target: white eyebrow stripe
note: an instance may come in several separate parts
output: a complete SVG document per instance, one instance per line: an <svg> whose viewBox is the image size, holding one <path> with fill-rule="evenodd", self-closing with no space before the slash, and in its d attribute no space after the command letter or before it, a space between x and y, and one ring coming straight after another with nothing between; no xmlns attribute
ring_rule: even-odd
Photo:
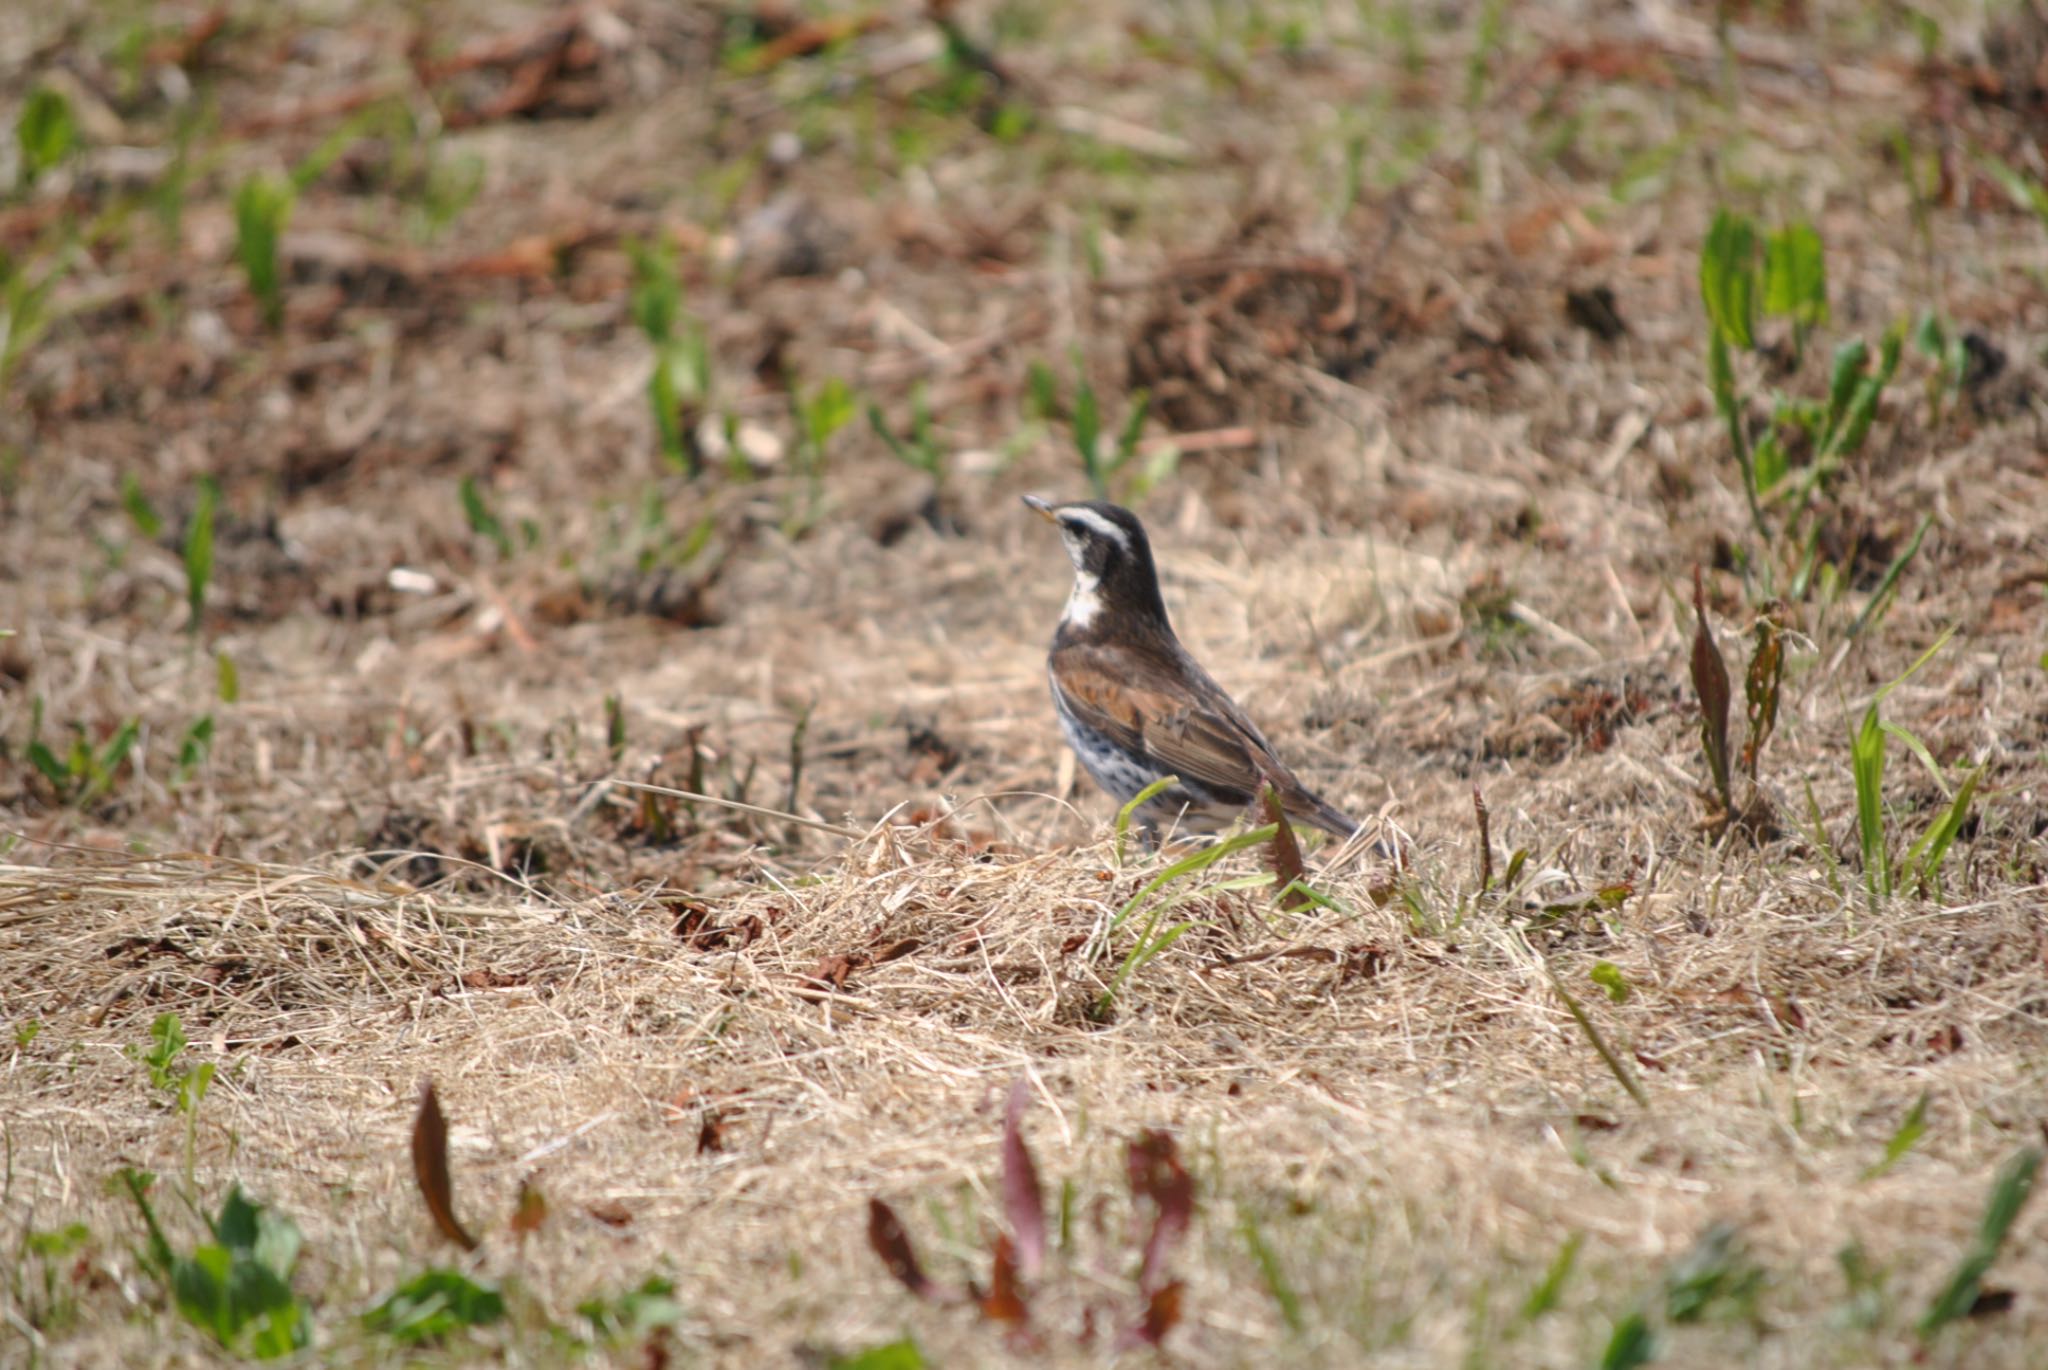
<svg viewBox="0 0 2048 1370"><path fill-rule="evenodd" d="M1083 526L1100 537L1112 540L1126 552L1130 551L1130 540L1125 529L1103 515L1091 509L1076 507L1059 511L1058 517L1063 521Z"/></svg>

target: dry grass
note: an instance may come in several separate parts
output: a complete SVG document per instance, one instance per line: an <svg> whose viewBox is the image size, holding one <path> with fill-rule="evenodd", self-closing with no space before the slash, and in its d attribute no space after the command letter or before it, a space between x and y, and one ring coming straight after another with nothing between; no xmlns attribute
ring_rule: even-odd
<svg viewBox="0 0 2048 1370"><path fill-rule="evenodd" d="M313 182L293 214L284 332L269 338L231 260L227 200L246 169L299 163L337 120L259 124L291 102L404 75L395 28L290 10L232 23L197 69L222 111L173 244L136 229L77 261L0 417L0 643L0 1004L17 1043L1 1063L0 1362L193 1364L218 1357L147 1273L121 1167L150 1169L173 1240L187 1244L185 1120L134 1055L166 1012L219 1074L197 1113L192 1187L210 1209L235 1181L298 1221L322 1364L394 1359L355 1316L421 1268L455 1263L508 1291L510 1318L425 1351L427 1361L573 1362L584 1302L666 1276L683 1313L662 1347L690 1363L812 1362L913 1334L930 1364L1102 1363L1138 1307L1124 1146L1145 1127L1170 1130L1198 1185L1170 1359L1195 1364L1598 1365L1617 1320L1646 1311L1667 1365L2030 1364L2048 1328L2048 1209L2023 1211L1980 1311L1923 1345L1914 1327L1974 1235L1997 1166L2047 1127L2042 796L2048 777L2042 368L2048 235L1968 169L1985 149L2044 178L2032 107L1968 92L1983 16L1944 14L1951 65L1924 67L1866 4L1816 4L1738 25L1733 95L1710 29L1678 14L1512 8L1473 92L1485 8L1283 7L1297 34L1244 7L962 7L1041 126L1006 140L952 108L929 25L908 8L828 55L742 71L748 11L612 5L522 110L420 144L483 167L483 190L439 240L394 229L419 194L376 137ZM1174 887L1195 926L1098 1008L1142 917L1096 940L1159 866L1115 861L1106 808L1059 750L1040 673L1066 570L1017 493L1080 488L1066 433L1016 419L1028 364L1074 350L1116 415L1132 382L1155 388L1154 436L1249 425L1255 444L1194 452L1143 504L1183 634L1319 789L1417 835L1405 877L1343 864L1316 879L1330 906L1278 914L1238 859ZM1754 595L1731 566L1748 514L1703 383L1696 244L1722 199L1822 228L1837 316L1822 344L1933 308L2005 357L1935 415L1916 356L1824 518L1843 584L1788 610L1796 645L1760 786L1778 825L1759 840L1709 829L1687 659L1696 563L1739 683ZM720 405L788 441L785 371L805 394L837 374L901 419L922 382L954 465L934 485L855 423L834 443L814 527L795 460L683 478L656 457L624 243L670 238L713 349ZM1951 625L1959 637L1883 705L1948 769L1986 768L1938 898L1870 899L1858 868L1849 734L1874 695ZM965 1309L916 1302L866 1247L868 1201L894 1204L940 1281L986 1280L1006 1091L1028 1082L1027 1141L1072 1220L1031 1300L1036 1350ZM0 19L0 102L59 55L88 90L114 90L111 19L83 6L78 30ZM449 1114L457 1208L484 1246L465 1259L433 1235L406 1149L422 1078ZM104 794L74 804L23 759L37 699L46 742L140 730ZM1720 1223L1761 1283L1677 1324L1664 1283ZM178 538L202 473L224 489L210 612L188 636ZM1897 126L1963 178L1919 230L1887 139ZM0 206L8 251L41 251L48 204L97 205L85 178ZM1906 841L1944 806L1934 780L1894 746L1885 798ZM1847 631L1923 511L1937 522L1871 633ZM1490 808L1497 873L1527 850L1514 889L1480 892L1472 787ZM488 64L439 91L444 115L520 89ZM1609 286L1629 332L1603 342L1563 302ZM522 31L543 11L481 2L462 11L479 36ZM510 556L464 525L464 476L515 538ZM108 98L128 142L163 142L169 113ZM761 813L640 794L622 780L741 796ZM1889 1170L1868 1174L1923 1095L1926 1132ZM764 236L795 223L820 271L799 275ZM153 541L121 509L128 475L166 517ZM1577 1260L1541 1317L1523 1307L1572 1239ZM509 1218L529 1178L552 1214L522 1241ZM23 1243L75 1221L90 1235L56 1263ZM1853 1244L1883 1277L1859 1303L1838 1259ZM1567 1008L1561 986L1643 1093L1639 1106ZM1336 201L1351 137L1367 152L1358 203ZM180 774L179 742L205 716L212 750ZM657 563L699 528L706 548L665 580ZM642 1337L590 1355L658 1363Z"/></svg>

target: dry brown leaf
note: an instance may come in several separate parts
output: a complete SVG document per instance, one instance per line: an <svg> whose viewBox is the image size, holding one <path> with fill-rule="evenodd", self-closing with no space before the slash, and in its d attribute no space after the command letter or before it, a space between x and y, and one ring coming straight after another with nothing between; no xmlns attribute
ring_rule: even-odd
<svg viewBox="0 0 2048 1370"><path fill-rule="evenodd" d="M539 1230L548 1216L548 1205L533 1176L522 1179L510 1224L512 1232L522 1239Z"/></svg>
<svg viewBox="0 0 2048 1370"><path fill-rule="evenodd" d="M455 1218L452 1199L452 1182L447 1153L447 1126L432 1080L422 1084L420 1103L413 1130L411 1147L416 1181L436 1228L448 1239L467 1251L474 1251L479 1244Z"/></svg>
<svg viewBox="0 0 2048 1370"><path fill-rule="evenodd" d="M945 1292L923 1272L907 1233L891 1207L882 1199L870 1199L867 1232L869 1245L892 1275L912 1293L922 1299L939 1301Z"/></svg>
<svg viewBox="0 0 2048 1370"><path fill-rule="evenodd" d="M1007 1235L999 1234L995 1239L989 1291L979 1295L978 1304L984 1318L1015 1327L1028 1323L1029 1313L1017 1276L1017 1258L1015 1246Z"/></svg>
<svg viewBox="0 0 2048 1370"><path fill-rule="evenodd" d="M1128 1177L1134 1200L1149 1201L1155 1212L1152 1228L1144 1244L1139 1285L1148 1295L1160 1289L1166 1258L1191 1225L1194 1208L1193 1181L1179 1159L1173 1136L1163 1131L1149 1128L1130 1144L1127 1156Z"/></svg>
<svg viewBox="0 0 2048 1370"><path fill-rule="evenodd" d="M1280 802L1277 792L1270 782L1261 786L1260 797L1266 822L1277 827L1268 845L1268 859L1276 879L1280 905L1285 910L1294 911L1308 906L1311 901L1306 891L1305 867L1300 846Z"/></svg>

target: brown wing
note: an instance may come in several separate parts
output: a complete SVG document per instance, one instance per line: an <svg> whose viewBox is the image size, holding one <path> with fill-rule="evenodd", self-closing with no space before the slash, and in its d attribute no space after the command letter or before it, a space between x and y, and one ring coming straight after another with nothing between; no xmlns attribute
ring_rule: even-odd
<svg viewBox="0 0 2048 1370"><path fill-rule="evenodd" d="M1257 728L1211 678L1183 652L1168 660L1149 653L1088 643L1071 643L1056 649L1053 667L1069 709L1085 724L1129 749L1145 755L1164 770L1207 788L1226 804L1249 804L1264 780L1273 783L1285 811L1339 837L1348 837L1358 825L1302 784L1278 758Z"/></svg>
<svg viewBox="0 0 2048 1370"><path fill-rule="evenodd" d="M1262 774L1292 781L1257 734L1239 722L1233 704L1211 683L1201 678L1199 693L1168 687L1165 672L1147 658L1090 645L1077 644L1060 650L1053 665L1068 706L1079 720L1123 746L1145 755L1161 768L1212 791L1228 802L1246 802L1257 790Z"/></svg>

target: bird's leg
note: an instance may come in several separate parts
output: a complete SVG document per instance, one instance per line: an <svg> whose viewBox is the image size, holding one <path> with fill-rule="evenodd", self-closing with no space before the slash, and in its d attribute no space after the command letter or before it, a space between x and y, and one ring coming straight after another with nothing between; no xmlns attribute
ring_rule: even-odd
<svg viewBox="0 0 2048 1370"><path fill-rule="evenodd" d="M1135 820L1142 850L1148 857L1157 854L1160 849L1160 835L1157 823L1154 819L1141 813Z"/></svg>

